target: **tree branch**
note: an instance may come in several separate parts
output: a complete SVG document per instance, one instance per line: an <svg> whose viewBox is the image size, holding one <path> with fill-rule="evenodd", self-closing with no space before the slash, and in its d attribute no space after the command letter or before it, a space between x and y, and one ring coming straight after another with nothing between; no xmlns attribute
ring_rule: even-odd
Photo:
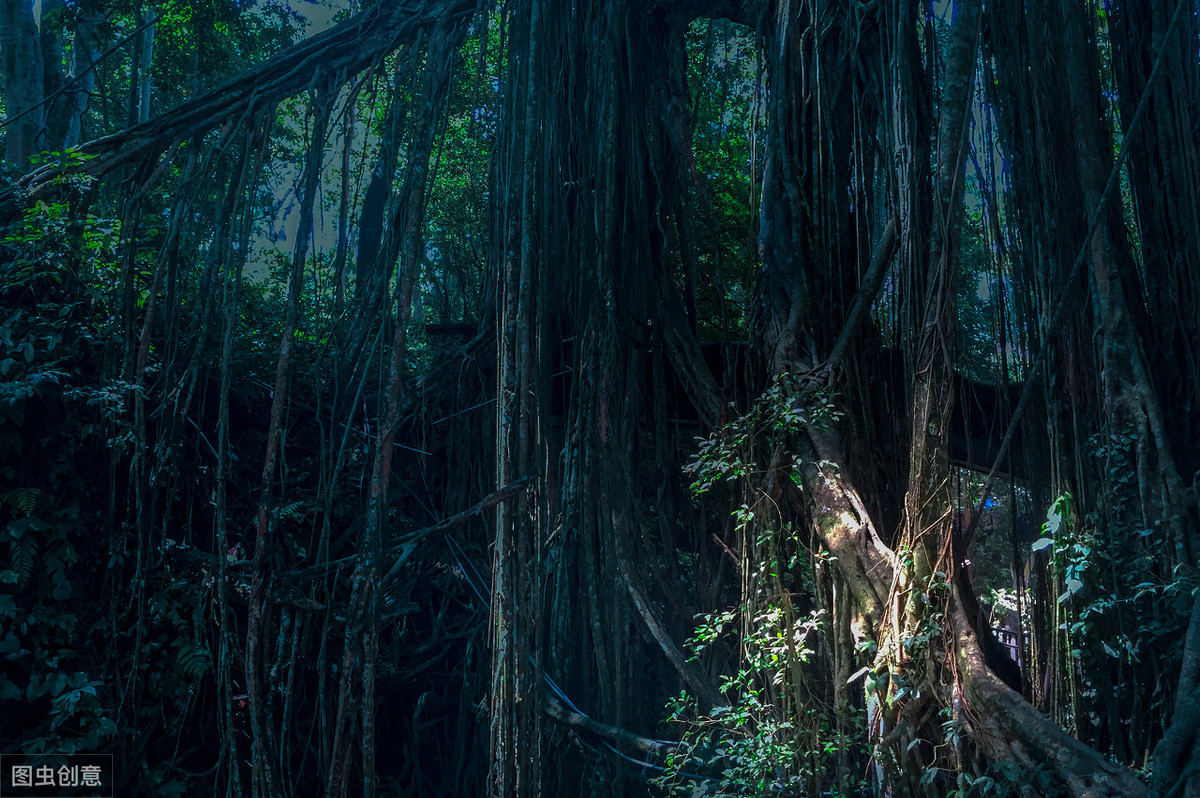
<svg viewBox="0 0 1200 798"><path fill-rule="evenodd" d="M151 120L80 145L78 149L87 158L82 171L95 179L124 165L156 156L177 141L195 136L222 123L265 108L304 91L333 76L347 77L370 67L397 47L415 40L420 32L432 26L452 27L463 24L476 12L477 0L439 0L431 3L414 0L387 0L334 27L298 43L220 87L185 102ZM0 221L12 217L20 191L36 197L47 191L63 173L59 164L47 164L24 175L13 188L0 193Z"/></svg>

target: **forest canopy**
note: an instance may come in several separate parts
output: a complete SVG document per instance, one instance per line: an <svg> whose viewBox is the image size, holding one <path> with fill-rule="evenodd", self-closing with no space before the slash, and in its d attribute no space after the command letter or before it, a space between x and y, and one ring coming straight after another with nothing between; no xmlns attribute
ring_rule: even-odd
<svg viewBox="0 0 1200 798"><path fill-rule="evenodd" d="M114 795L393 796L1200 796L1200 5L1194 0L351 0L331 6L305 0L0 0L0 751L57 765L69 754L111 754Z"/></svg>

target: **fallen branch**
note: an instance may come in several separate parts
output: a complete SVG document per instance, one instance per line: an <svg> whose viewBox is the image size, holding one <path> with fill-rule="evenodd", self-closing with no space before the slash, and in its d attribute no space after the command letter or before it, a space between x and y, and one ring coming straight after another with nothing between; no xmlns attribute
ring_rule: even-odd
<svg viewBox="0 0 1200 798"><path fill-rule="evenodd" d="M605 724L577 711L568 708L555 696L547 695L545 709L548 716L565 725L586 731L623 746L627 749L654 754L664 754L678 749L678 743L644 737L620 728Z"/></svg>

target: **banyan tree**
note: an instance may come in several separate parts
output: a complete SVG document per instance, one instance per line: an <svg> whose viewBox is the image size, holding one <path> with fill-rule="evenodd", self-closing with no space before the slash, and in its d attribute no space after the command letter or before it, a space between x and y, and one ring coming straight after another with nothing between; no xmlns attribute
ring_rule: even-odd
<svg viewBox="0 0 1200 798"><path fill-rule="evenodd" d="M1194 1L871 0L358 0L314 33L285 5L1 1L5 161L1 177L0 550L0 748L6 753L112 753L118 795L959 795L1184 796L1200 794L1200 528L1200 10Z"/></svg>

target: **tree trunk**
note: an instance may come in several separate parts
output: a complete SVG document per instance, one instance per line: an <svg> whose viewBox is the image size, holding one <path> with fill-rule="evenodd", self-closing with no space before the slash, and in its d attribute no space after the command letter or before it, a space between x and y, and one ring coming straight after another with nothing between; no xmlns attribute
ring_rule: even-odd
<svg viewBox="0 0 1200 798"><path fill-rule="evenodd" d="M286 413L288 406L295 333L298 326L305 265L308 257L316 197L328 120L334 97L325 86L314 101L314 121L306 154L301 193L299 197L300 218L287 281L286 315L279 348L259 490L253 559L256 567L252 583L248 616L245 671L253 742L252 775L252 795L274 797L280 795L277 738L268 713L272 695L277 687L266 683L263 649L273 610L267 599L266 584L270 576L269 547L276 545L272 515L276 505L275 490Z"/></svg>
<svg viewBox="0 0 1200 798"><path fill-rule="evenodd" d="M931 737L926 726L938 705L967 713L975 754L986 764L1011 760L1048 767L1074 795L1140 795L1146 790L1127 770L1111 764L1048 721L991 671L978 639L979 625L963 608L974 603L967 581L952 578L944 622L953 641L947 664L932 642L923 662L910 656L910 641L928 622L928 602L954 568L946 450L952 395L952 354L945 348L952 329L956 240L961 202L966 139L981 4L957 4L948 52L938 136L936 180L923 180L921 118L928 106L918 90L900 91L891 107L892 141L897 150L897 207L901 285L900 314L910 314L916 323L900 325L914 334L906 343L912 419L902 528L889 548L890 531L878 529L853 481L854 470L844 467L843 448L835 431L807 426L798 445L811 528L830 552L864 622L867 637L878 642L876 666L922 686L920 695L903 700L893 685L886 710L870 723L884 748L883 761L893 763L890 780L905 793L923 792L912 774L922 772L923 747L917 742ZM764 289L771 298L763 342L777 373L814 373L822 358L803 345L821 335L804 326L810 315L803 312L810 263L785 260L779 253L805 251L801 242L788 239L787 216L796 214L793 196L812 196L789 184L788 170L781 168L781 188L766 184L763 195ZM892 38L893 88L917 81L913 23L916 6L901 4L898 16L884 19ZM779 22L771 40L773 91L780 99L802 96L780 84L788 74L786 26ZM787 138L775 132L768 158L783 164L803 162L779 151ZM821 402L827 388L819 382L792 401ZM931 218L920 211L927 185L935 189ZM776 110L777 119L792 113L786 105ZM970 760L958 762L957 768L974 768Z"/></svg>
<svg viewBox="0 0 1200 798"><path fill-rule="evenodd" d="M7 139L5 158L23 168L28 167L31 157L43 149L45 138L44 123L42 50L39 43L37 22L34 17L32 0L2 0L0 6L0 32L3 36L0 46L3 53L2 70L5 76L6 126Z"/></svg>

